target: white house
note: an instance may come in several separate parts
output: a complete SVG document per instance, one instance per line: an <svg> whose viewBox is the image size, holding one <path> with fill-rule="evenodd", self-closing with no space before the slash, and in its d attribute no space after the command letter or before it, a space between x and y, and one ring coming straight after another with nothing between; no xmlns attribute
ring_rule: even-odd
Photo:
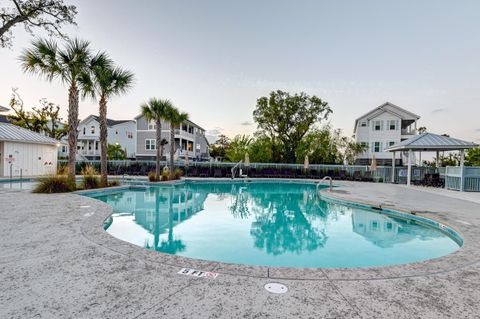
<svg viewBox="0 0 480 319"><path fill-rule="evenodd" d="M175 150L174 159L183 159L187 154L187 158L199 160L209 160L208 142L205 136L205 130L198 125L190 121L187 121L175 129ZM136 153L137 159L152 160L156 158L156 124L152 121L147 121L143 115L139 115L135 118L137 123L137 149ZM170 141L170 124L162 120L162 127L161 138ZM165 158L169 158L169 152L170 146L166 143L163 154Z"/></svg>
<svg viewBox="0 0 480 319"><path fill-rule="evenodd" d="M60 144L59 141L43 135L9 123L0 123L0 177L36 176L51 174L56 172L57 164L57 148Z"/></svg>
<svg viewBox="0 0 480 319"><path fill-rule="evenodd" d="M415 114L389 102L386 102L355 120L354 135L356 142L368 146L368 150L362 154L357 155L356 165L369 165L374 155L378 165L392 165L392 154L384 151L387 148L411 137L417 134L417 121L421 117ZM399 153L396 157L396 164L400 166L405 159L405 154Z"/></svg>
<svg viewBox="0 0 480 319"><path fill-rule="evenodd" d="M90 115L79 123L79 129L77 147L77 159L100 159L100 136L99 117L95 115ZM107 127L108 135L107 140L108 144L117 144L126 150L127 158L135 158L136 154L136 124L134 120L115 120L107 119Z"/></svg>

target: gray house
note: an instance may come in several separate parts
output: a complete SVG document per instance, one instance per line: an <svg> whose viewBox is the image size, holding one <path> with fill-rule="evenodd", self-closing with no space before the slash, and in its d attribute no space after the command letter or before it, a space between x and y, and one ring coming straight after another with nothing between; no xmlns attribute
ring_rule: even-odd
<svg viewBox="0 0 480 319"><path fill-rule="evenodd" d="M208 142L205 136L205 130L198 125L190 121L187 121L179 127L175 127L175 148L174 159L184 160L186 154L190 160L195 160L202 161L209 160ZM143 115L139 115L135 118L136 122L136 130L137 134L136 139L136 158L140 160L154 160L156 156L156 124L152 121L148 122ZM170 140L170 124L162 121L162 138L169 142ZM169 158L170 145L166 143L163 153L163 159Z"/></svg>

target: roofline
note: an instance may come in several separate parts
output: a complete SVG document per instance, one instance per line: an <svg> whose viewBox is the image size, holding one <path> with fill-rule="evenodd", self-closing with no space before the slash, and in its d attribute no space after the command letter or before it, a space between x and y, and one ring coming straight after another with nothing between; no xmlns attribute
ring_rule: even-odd
<svg viewBox="0 0 480 319"><path fill-rule="evenodd" d="M123 121L122 123L118 123L110 126L107 124L107 127L111 127L128 122L135 122L135 120L114 120L107 118L107 122L109 120L118 122ZM100 117L94 114L91 114L89 115L78 124L80 125L85 122L91 118Z"/></svg>
<svg viewBox="0 0 480 319"><path fill-rule="evenodd" d="M204 131L207 131L204 128L194 122L190 120L185 120L188 122L194 125ZM140 114L135 117L133 118L137 120L138 119L142 117L144 117L144 115L142 114Z"/></svg>
<svg viewBox="0 0 480 319"><path fill-rule="evenodd" d="M356 131L357 125L359 120L379 110L383 107L387 105L390 105L400 110L413 116L417 120L421 118L421 117L407 110L392 103L387 101L387 102L384 103L370 111L359 117L355 120L355 124L353 132L355 133Z"/></svg>
<svg viewBox="0 0 480 319"><path fill-rule="evenodd" d="M27 140L9 139L0 139L1 142L12 142L23 143L34 144L49 145L66 144L65 142L60 142L62 141L54 140L57 142L44 142Z"/></svg>
<svg viewBox="0 0 480 319"><path fill-rule="evenodd" d="M392 152L395 151L410 150L414 151L415 150L423 150L428 151L426 150L434 151L438 150L439 151L446 150L444 151L461 150L478 148L480 146L476 144L472 144L474 145L454 146L447 146L449 145L441 146L408 146L392 147L384 149L384 151Z"/></svg>

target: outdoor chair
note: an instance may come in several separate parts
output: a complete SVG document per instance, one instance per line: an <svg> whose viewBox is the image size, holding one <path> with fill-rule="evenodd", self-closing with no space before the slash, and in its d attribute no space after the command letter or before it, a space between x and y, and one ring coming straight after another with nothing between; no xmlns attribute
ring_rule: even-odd
<svg viewBox="0 0 480 319"><path fill-rule="evenodd" d="M370 182L374 180L373 179L372 175L370 171L366 171L364 174L363 178L362 176L362 181L366 181Z"/></svg>
<svg viewBox="0 0 480 319"><path fill-rule="evenodd" d="M315 169L310 169L312 170L308 170L307 173L307 178L316 179L318 175L318 171Z"/></svg>
<svg viewBox="0 0 480 319"><path fill-rule="evenodd" d="M200 170L199 176L202 177L209 177L210 175L210 171L208 167L202 167Z"/></svg>
<svg viewBox="0 0 480 319"><path fill-rule="evenodd" d="M214 176L212 177L223 177L222 169L220 168L215 168L214 171Z"/></svg>
<svg viewBox="0 0 480 319"><path fill-rule="evenodd" d="M352 179L354 181L360 181L362 180L361 171L354 171L354 173Z"/></svg>
<svg viewBox="0 0 480 319"><path fill-rule="evenodd" d="M295 176L295 174L291 171L293 170L288 169L284 169L282 173L281 174L282 177L289 178L294 178Z"/></svg>
<svg viewBox="0 0 480 319"><path fill-rule="evenodd" d="M343 170L339 171L338 179L339 178L341 180L347 180L348 177L347 174L346 170Z"/></svg>

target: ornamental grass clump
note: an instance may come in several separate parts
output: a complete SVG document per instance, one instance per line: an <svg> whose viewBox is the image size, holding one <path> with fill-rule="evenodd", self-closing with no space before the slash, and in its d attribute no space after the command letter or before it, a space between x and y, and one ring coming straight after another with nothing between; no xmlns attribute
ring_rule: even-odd
<svg viewBox="0 0 480 319"><path fill-rule="evenodd" d="M83 174L83 181L82 183L83 189L92 189L99 188L100 186L100 179L98 176L98 171L93 166L89 165L86 165L81 171L82 176Z"/></svg>
<svg viewBox="0 0 480 319"><path fill-rule="evenodd" d="M157 176L155 171L150 171L148 174L148 178L150 182L156 182L160 180L156 178L158 177Z"/></svg>
<svg viewBox="0 0 480 319"><path fill-rule="evenodd" d="M42 178L41 178L36 186L33 190L34 193L58 193L71 192L76 190L76 186L75 181L67 176L63 175L54 175Z"/></svg>

